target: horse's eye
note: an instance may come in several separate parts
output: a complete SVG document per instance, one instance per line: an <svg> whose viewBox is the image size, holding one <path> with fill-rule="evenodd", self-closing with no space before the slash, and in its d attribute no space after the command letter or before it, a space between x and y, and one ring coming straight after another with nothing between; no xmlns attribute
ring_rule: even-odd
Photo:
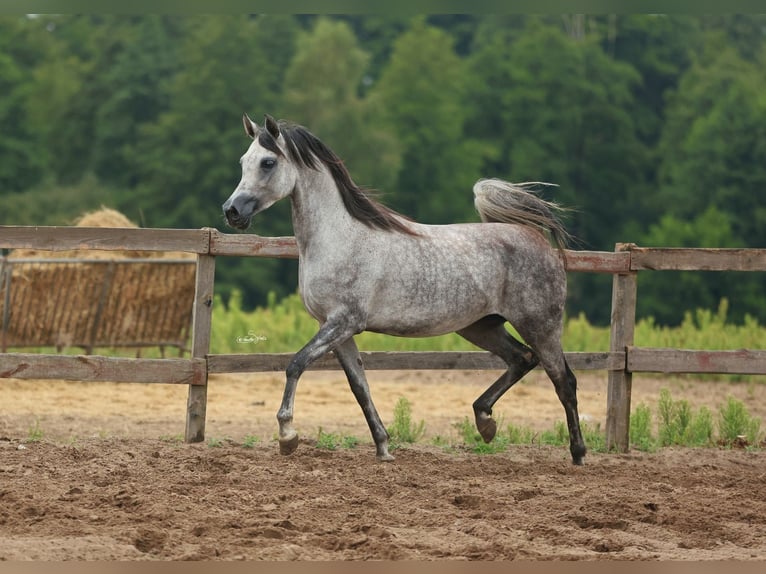
<svg viewBox="0 0 766 574"><path fill-rule="evenodd" d="M268 170L273 168L276 164L276 160L272 158L266 158L262 160L260 164L261 168L266 169Z"/></svg>

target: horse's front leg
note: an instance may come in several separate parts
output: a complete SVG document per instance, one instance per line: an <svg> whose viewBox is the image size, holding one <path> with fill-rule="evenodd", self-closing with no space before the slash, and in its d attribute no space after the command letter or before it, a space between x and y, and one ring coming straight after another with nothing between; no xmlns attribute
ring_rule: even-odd
<svg viewBox="0 0 766 574"><path fill-rule="evenodd" d="M393 461L394 457L389 453L388 448L389 435L378 414L372 400L365 374L361 357L355 342L353 336L335 348L335 354L344 370L353 393L364 414L376 446L376 457L383 462Z"/></svg>
<svg viewBox="0 0 766 574"><path fill-rule="evenodd" d="M293 426L293 411L296 387L300 377L310 364L324 355L333 348L351 337L355 332L349 323L328 320L321 327L317 334L299 351L292 358L286 370L286 382L282 402L277 415L279 426L279 438L280 452L285 455L290 454L298 447L298 435Z"/></svg>

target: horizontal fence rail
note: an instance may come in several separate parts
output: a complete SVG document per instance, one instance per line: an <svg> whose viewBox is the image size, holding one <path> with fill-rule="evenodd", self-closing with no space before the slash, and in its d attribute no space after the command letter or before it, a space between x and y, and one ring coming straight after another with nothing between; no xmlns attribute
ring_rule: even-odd
<svg viewBox="0 0 766 574"><path fill-rule="evenodd" d="M360 352L365 369L372 370L445 370L449 369L470 370L504 370L508 367L500 358L487 352L475 351L447 352L443 351L431 352L368 352ZM285 370L293 353L255 353L253 354L216 354L208 355L208 368L210 373L240 373ZM580 370L623 370L625 365L625 353L590 353L566 353L567 360L572 368ZM340 367L331 352L310 365L309 370L335 370Z"/></svg>
<svg viewBox="0 0 766 574"><path fill-rule="evenodd" d="M192 443L204 440L208 378L210 374L284 370L293 353L209 354L214 286L215 259L219 256L297 258L297 246L294 237L261 237L256 235L228 234L209 228L196 230L116 228L0 226L0 249L73 250L105 250L179 251L197 254L190 359L133 359L88 355L58 355L19 353L0 353L0 378L47 379L182 384L189 386L185 440ZM613 274L611 334L610 351L598 353L566 353L568 362L576 370L605 370L608 374L607 403L607 445L620 451L628 450L630 398L633 372L766 374L766 350L705 351L681 349L655 349L635 347L633 343L638 272L650 270L701 271L766 271L766 249L706 249L644 248L631 244L618 244L614 252L564 250L567 271ZM361 352L365 367L372 370L425 369L504 370L504 362L489 353L477 352ZM315 370L340 369L330 352L310 366Z"/></svg>

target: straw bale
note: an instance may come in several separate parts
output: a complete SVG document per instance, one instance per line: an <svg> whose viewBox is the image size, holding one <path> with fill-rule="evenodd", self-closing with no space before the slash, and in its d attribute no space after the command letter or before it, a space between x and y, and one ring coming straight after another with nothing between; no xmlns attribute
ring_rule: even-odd
<svg viewBox="0 0 766 574"><path fill-rule="evenodd" d="M189 331L195 279L194 253L178 252L76 250L59 252L17 249L7 258L12 261L19 258L40 259L34 262L14 263L9 300L10 319L6 327L5 339L8 346L126 346L168 343L185 344ZM138 227L115 209L102 208L82 215L74 223L82 227ZM74 263L44 261L53 258L75 258L89 261ZM99 303L106 288L104 303L95 333L94 329ZM186 259L190 264L162 263L168 259ZM124 259L147 259L147 263L119 263ZM3 306L4 297L0 297L0 312ZM106 259L115 261L113 268ZM109 273L113 273L111 281L107 282Z"/></svg>

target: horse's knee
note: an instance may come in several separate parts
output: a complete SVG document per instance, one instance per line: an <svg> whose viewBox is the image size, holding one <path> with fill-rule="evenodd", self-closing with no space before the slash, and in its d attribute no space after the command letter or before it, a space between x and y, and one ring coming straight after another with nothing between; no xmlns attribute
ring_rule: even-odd
<svg viewBox="0 0 766 574"><path fill-rule="evenodd" d="M287 380L297 380L303 372L302 366L295 360L291 360L288 365L285 372Z"/></svg>

